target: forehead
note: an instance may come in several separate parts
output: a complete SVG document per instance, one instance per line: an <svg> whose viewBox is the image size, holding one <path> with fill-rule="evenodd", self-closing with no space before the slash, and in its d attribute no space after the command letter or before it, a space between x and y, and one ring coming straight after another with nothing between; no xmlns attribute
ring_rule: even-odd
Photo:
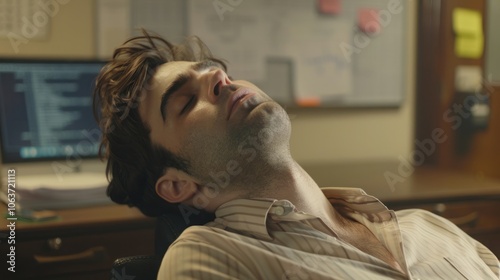
<svg viewBox="0 0 500 280"><path fill-rule="evenodd" d="M141 93L141 101L139 105L139 112L142 119L148 123L148 121L153 113L159 113L159 108L161 96L166 89L168 85L172 83L178 75L187 71L195 62L181 61L174 61L172 62L168 62L158 66L150 80L148 82L149 86Z"/></svg>
<svg viewBox="0 0 500 280"><path fill-rule="evenodd" d="M197 62L183 61L171 61L173 62L168 62L158 66L153 76L153 80L158 80L158 78L167 79L169 78L173 80L177 75L185 71L190 68L190 66L196 63Z"/></svg>

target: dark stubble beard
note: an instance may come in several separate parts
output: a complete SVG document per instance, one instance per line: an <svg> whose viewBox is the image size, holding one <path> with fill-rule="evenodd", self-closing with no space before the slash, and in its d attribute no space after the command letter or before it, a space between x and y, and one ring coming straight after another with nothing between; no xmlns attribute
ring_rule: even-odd
<svg viewBox="0 0 500 280"><path fill-rule="evenodd" d="M232 191L247 193L247 197L258 196L269 188L270 178L274 164L284 158L289 156L290 121L286 112L281 106L275 103L263 108L264 112L250 122L235 128L223 135L212 135L203 139L192 134L182 150L181 156L188 159L190 164L189 173L200 181L203 186L212 188L214 194ZM200 155L195 158L191 155Z"/></svg>

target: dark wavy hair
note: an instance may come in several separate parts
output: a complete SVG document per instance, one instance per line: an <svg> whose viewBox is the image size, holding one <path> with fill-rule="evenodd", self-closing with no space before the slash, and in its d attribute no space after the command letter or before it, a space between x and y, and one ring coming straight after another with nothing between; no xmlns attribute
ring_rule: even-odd
<svg viewBox="0 0 500 280"><path fill-rule="evenodd" d="M190 37L180 44L175 45L160 37L149 33L143 30L143 35L131 38L115 50L112 58L102 69L97 77L93 100L94 113L101 129L102 135L100 150L100 156L107 161L106 173L108 177L109 185L107 189L107 194L115 203L138 207L146 216L157 216L168 213L179 211L177 204L170 204L157 195L155 188L156 181L164 172L168 168L175 168L188 173L189 165L188 161L159 146L152 144L150 137L150 128L140 117L138 109L142 97L147 94L150 81L158 66L173 61L195 61L212 60L217 62L225 69L225 63L213 57L206 45L198 37Z"/></svg>

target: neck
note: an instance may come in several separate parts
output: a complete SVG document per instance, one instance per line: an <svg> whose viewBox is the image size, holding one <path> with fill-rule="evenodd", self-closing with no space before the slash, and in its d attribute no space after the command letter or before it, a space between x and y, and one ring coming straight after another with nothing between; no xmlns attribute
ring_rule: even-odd
<svg viewBox="0 0 500 280"><path fill-rule="evenodd" d="M269 178L265 188L262 188L258 193L252 194L255 197L265 197L277 199L285 199L291 202L301 211L310 212L312 206L317 205L319 201L326 200L322 192L317 184L303 168L293 160L271 168L268 167L266 177Z"/></svg>
<svg viewBox="0 0 500 280"><path fill-rule="evenodd" d="M309 214L320 217L326 224L332 228L337 228L340 222L339 217L317 184L303 168L290 157L287 161L282 159L266 161L266 164L262 164L260 169L248 173L260 175L247 178L243 181L247 183L243 186L239 186L235 189L246 191L242 192L231 192L231 196L226 196L221 204L230 200L240 198L269 198L281 200L282 199L288 200L295 205L298 211L303 211Z"/></svg>

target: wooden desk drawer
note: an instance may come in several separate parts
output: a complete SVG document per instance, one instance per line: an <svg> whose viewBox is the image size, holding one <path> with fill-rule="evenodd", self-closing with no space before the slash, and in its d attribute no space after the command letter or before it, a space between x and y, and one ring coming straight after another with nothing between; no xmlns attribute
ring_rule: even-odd
<svg viewBox="0 0 500 280"><path fill-rule="evenodd" d="M88 234L65 236L61 236L55 235L51 238L35 240L16 240L16 276L20 276L24 279L34 278L39 279L45 277L49 279L71 274L77 275L85 274L88 279L97 279L91 274L98 274L105 275L109 278L111 266L114 260L120 257L143 254L149 255L154 254L154 229L139 229L137 230L129 230L122 232L117 231L94 234Z"/></svg>

